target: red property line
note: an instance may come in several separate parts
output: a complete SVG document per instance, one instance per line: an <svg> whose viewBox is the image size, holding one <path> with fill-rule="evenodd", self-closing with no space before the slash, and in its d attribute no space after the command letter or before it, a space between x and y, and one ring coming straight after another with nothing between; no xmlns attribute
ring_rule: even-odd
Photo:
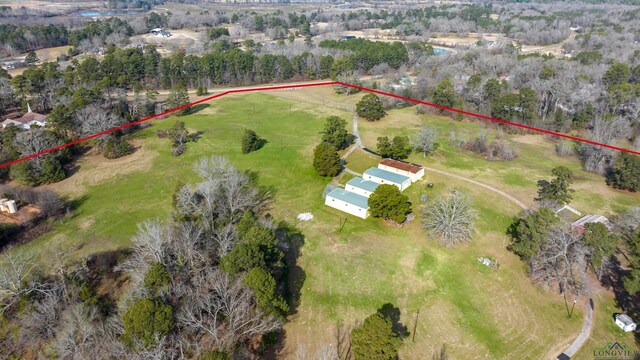
<svg viewBox="0 0 640 360"><path fill-rule="evenodd" d="M581 142L616 150L629 153L640 156L640 152L573 136L544 129L499 119L475 113L453 108L447 107L424 101L398 95L364 87L337 81L325 81L327 82L310 83L250 88L229 90L170 110L129 123L78 139L37 153L14 160L0 165L0 169L77 144L132 126L196 105L217 98L222 97L228 94L261 91L276 90L333 85L340 85L395 98L411 102L425 105L494 122L513 126L533 131Z"/></svg>

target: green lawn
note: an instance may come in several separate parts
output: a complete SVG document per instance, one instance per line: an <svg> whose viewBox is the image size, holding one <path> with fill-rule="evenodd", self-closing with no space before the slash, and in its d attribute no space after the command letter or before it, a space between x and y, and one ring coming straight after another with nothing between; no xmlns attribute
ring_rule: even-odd
<svg viewBox="0 0 640 360"><path fill-rule="evenodd" d="M171 156L169 139L158 139L155 131L169 128L178 118L155 121L151 127L136 133L134 141L141 146L140 168L122 172L94 185L82 184L87 189L74 193L78 206L73 216L59 222L51 233L20 248L39 252L44 263L50 259L44 249L68 249L73 256L85 256L97 251L128 246L139 222L168 216L173 191L177 182L194 183L197 179L192 163L203 156L224 155L240 168L258 172L260 184L274 187L277 195L271 212L275 218L297 225L305 236L300 263L306 274L300 307L285 326L286 334L285 350L293 354L299 345L307 345L311 354L322 344L335 344L336 323L351 326L388 301L400 306L403 321L412 333L417 313L415 341L408 339L402 349L402 358L427 358L446 341L452 358L542 358L560 341L577 333L582 323L582 309L577 308L573 318L567 317L562 298L555 293L530 284L524 264L506 249L508 241L503 232L520 209L499 195L469 183L430 173L423 182L414 184L407 191L417 215L420 211L420 195L426 193L432 199L452 189L464 191L473 199L478 215L473 242L453 248L442 248L420 230L419 217L410 224L397 228L376 219L363 220L324 206L321 193L330 180L317 176L310 163L327 113L352 118L341 104L353 104L357 100L335 95L328 88L263 94L235 95L212 101L208 107L195 114L181 118L190 130L203 132L198 142L187 144L187 152L179 157ZM579 164L576 159L558 159L547 143L518 144L521 156L513 162L489 162L476 155L448 146L444 140L443 145L434 157L411 156L412 161L471 177L505 190L527 203L535 194L535 181L548 175L555 163L565 164L578 172ZM361 122L361 133L367 146L374 147L376 136L407 134L424 122L438 127L445 140L451 127L470 135L479 125L431 116L416 115L412 109L391 110L388 117L376 123ZM607 192L600 198L593 196L593 190L575 196L587 212L605 205L622 208L638 202L623 193L604 188ZM240 151L240 139L244 128L251 128L268 141L265 148L244 156ZM346 160L352 170L361 171L377 163L374 158L358 150ZM602 178L579 172L579 185L587 189L601 183ZM58 186L69 190L69 183L97 169L84 163L75 175ZM502 266L497 270L486 268L476 260L480 255L495 258ZM295 215L309 211L315 215L311 222L298 222ZM119 160L112 160L106 166L117 166ZM345 183L351 176L342 176L338 181ZM432 190L425 187L430 181L436 184Z"/></svg>

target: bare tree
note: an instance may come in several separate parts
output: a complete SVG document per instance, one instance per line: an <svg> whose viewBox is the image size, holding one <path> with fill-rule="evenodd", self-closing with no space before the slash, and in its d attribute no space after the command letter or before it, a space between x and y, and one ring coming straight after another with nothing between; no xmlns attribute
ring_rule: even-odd
<svg viewBox="0 0 640 360"><path fill-rule="evenodd" d="M587 250L580 240L579 236L566 225L560 225L551 229L537 256L531 260L531 275L533 280L544 284L550 286L557 284L562 294L569 293L579 297L587 291L586 274L586 260Z"/></svg>
<svg viewBox="0 0 640 360"><path fill-rule="evenodd" d="M48 289L46 285L37 281L33 277L33 273L36 266L35 259L35 255L22 253L15 255L9 251L0 265L0 314L13 305L22 297L36 293L46 294Z"/></svg>
<svg viewBox="0 0 640 360"><path fill-rule="evenodd" d="M437 143L438 131L434 128L423 126L420 130L412 139L412 144L414 148L423 153L423 157L424 157L436 149L437 149Z"/></svg>
<svg viewBox="0 0 640 360"><path fill-rule="evenodd" d="M185 302L177 315L178 323L190 329L197 334L209 336L217 348L230 349L237 343L248 339L254 336L278 329L281 325L280 321L272 317L263 315L260 311L255 308L252 292L238 279L232 281L229 275L216 269L204 269L192 278L196 290Z"/></svg>
<svg viewBox="0 0 640 360"><path fill-rule="evenodd" d="M423 228L427 229L431 235L439 238L440 245L452 246L470 240L472 236L475 216L475 212L471 207L471 200L464 194L458 191L454 190L450 195L441 197L423 208Z"/></svg>

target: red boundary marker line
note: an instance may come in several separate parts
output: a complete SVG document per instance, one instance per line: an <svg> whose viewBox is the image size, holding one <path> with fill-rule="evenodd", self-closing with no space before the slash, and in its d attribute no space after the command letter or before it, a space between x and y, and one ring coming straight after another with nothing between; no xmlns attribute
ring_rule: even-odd
<svg viewBox="0 0 640 360"><path fill-rule="evenodd" d="M569 135L544 129L499 119L475 113L453 108L447 107L424 101L398 95L347 83L335 81L325 81L327 82L307 83L292 85L285 85L236 89L225 91L202 99L167 111L116 127L72 141L43 151L20 158L0 165L0 169L77 144L132 126L199 104L205 102L234 93L240 93L260 91L276 90L333 85L341 85L365 91L425 105L440 109L495 122L572 140L590 144L637 155L640 155L640 152Z"/></svg>

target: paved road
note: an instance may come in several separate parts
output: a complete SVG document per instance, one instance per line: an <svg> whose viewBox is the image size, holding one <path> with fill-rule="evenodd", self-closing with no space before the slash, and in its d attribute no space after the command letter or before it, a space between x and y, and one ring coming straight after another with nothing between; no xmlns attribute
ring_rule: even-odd
<svg viewBox="0 0 640 360"><path fill-rule="evenodd" d="M564 350L561 354L557 356L557 359L562 360L568 360L577 353L588 339L589 338L593 322L593 301L590 297L586 304L586 310L585 317L582 329L578 336L571 345Z"/></svg>

